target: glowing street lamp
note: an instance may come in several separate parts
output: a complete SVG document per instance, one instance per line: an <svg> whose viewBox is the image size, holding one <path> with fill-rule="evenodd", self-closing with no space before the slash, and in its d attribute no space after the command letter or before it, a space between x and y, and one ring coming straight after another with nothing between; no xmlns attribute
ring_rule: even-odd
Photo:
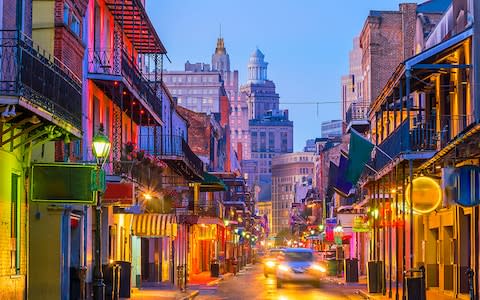
<svg viewBox="0 0 480 300"><path fill-rule="evenodd" d="M110 154L111 144L108 138L104 133L103 125L100 125L99 131L94 137L92 143L92 151L94 156L95 156L97 163L98 166L103 167L104 164L108 158L109 154Z"/></svg>
<svg viewBox="0 0 480 300"><path fill-rule="evenodd" d="M96 218L95 241L95 256L94 279L94 300L105 300L105 285L103 275L101 259L102 257L101 237L102 223L101 191L99 191L101 171L110 154L111 144L107 136L104 134L103 125L101 124L98 132L94 137L92 143L92 151L97 163L96 171L97 191L95 191L96 197Z"/></svg>

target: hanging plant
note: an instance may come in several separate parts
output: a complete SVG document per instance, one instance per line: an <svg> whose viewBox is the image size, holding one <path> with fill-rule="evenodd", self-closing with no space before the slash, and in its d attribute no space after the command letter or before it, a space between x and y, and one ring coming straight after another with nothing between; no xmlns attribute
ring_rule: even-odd
<svg viewBox="0 0 480 300"><path fill-rule="evenodd" d="M153 157L152 156L148 154L144 154L142 162L145 164L149 164L152 163L153 159Z"/></svg>
<svg viewBox="0 0 480 300"><path fill-rule="evenodd" d="M135 148L136 148L136 144L132 142L127 142L125 145L125 150L127 154L132 154L130 153L134 152Z"/></svg>
<svg viewBox="0 0 480 300"><path fill-rule="evenodd" d="M137 152L136 155L137 160L141 161L143 160L145 156L145 151L143 150L141 150Z"/></svg>
<svg viewBox="0 0 480 300"><path fill-rule="evenodd" d="M157 157L154 158L153 163L155 166L161 169L165 169L167 166L167 164L157 156Z"/></svg>

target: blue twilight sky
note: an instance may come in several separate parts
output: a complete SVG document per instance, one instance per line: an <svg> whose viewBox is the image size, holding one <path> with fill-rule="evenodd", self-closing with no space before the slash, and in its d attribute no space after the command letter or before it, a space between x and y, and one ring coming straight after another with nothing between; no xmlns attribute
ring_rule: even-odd
<svg viewBox="0 0 480 300"><path fill-rule="evenodd" d="M340 118L340 103L319 105L318 114L316 105L292 104L290 103L309 102L340 101L340 77L348 71L348 53L352 47L352 38L360 33L369 10L398 10L399 0L224 0L147 0L147 10L158 33L167 49L171 64L166 61L165 67L170 70L183 70L185 61L210 63L221 25L226 47L231 59L231 69L239 70L240 84L245 83L249 55L258 47L265 55L265 59L268 63L268 78L275 82L280 98L281 108L289 108L290 119L294 121L294 151L301 151L307 139L320 136L320 122L327 120Z"/></svg>

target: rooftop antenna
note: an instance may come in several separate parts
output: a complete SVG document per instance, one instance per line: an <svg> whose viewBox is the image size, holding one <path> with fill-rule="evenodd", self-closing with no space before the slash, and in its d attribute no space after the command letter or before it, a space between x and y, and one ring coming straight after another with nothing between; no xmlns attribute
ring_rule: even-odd
<svg viewBox="0 0 480 300"><path fill-rule="evenodd" d="M219 30L220 28L219 32L219 34L220 32L219 37L222 38L222 26L220 22L219 26Z"/></svg>

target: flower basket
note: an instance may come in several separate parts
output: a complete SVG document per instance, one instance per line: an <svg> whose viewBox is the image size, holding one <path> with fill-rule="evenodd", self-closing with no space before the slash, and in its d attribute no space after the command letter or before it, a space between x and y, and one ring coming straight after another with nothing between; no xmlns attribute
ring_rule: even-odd
<svg viewBox="0 0 480 300"><path fill-rule="evenodd" d="M127 142L125 145L125 150L127 154L128 154L132 153L135 149L136 148L136 144L132 142Z"/></svg>
<svg viewBox="0 0 480 300"><path fill-rule="evenodd" d="M145 151L141 150L136 153L136 157L138 161L143 161L143 160L145 156Z"/></svg>

